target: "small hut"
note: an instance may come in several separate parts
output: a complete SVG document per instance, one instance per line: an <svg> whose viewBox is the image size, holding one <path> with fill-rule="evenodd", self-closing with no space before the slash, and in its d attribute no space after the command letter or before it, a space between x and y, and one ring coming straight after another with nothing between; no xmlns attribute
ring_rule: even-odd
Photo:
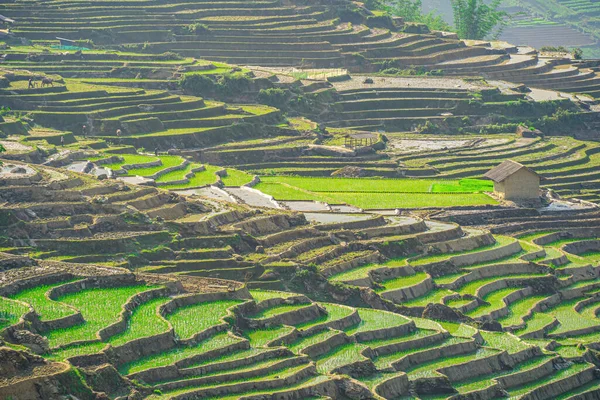
<svg viewBox="0 0 600 400"><path fill-rule="evenodd" d="M354 148L361 147L370 146L377 142L378 136L375 134L367 132L361 133L351 134L345 137L345 147Z"/></svg>
<svg viewBox="0 0 600 400"><path fill-rule="evenodd" d="M494 192L500 197L512 201L539 199L541 176L531 169L517 162L511 160L507 160L498 166L487 172L484 177L494 181Z"/></svg>

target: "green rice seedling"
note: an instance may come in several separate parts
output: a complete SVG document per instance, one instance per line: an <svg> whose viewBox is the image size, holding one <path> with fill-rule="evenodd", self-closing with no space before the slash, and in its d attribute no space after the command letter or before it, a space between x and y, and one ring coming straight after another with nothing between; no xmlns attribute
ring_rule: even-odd
<svg viewBox="0 0 600 400"><path fill-rule="evenodd" d="M264 347L270 342L275 340L291 332L295 328L288 326L279 326L270 328L260 329L247 331L243 334L250 340L251 346L256 347Z"/></svg>
<svg viewBox="0 0 600 400"><path fill-rule="evenodd" d="M409 318L413 320L417 328L422 329L439 331L443 331L445 330L439 322L433 320L422 318L414 317Z"/></svg>
<svg viewBox="0 0 600 400"><path fill-rule="evenodd" d="M438 331L423 329L418 329L411 332L406 335L401 337L380 339L376 339L364 342L363 343L374 349L378 347L385 346L391 344L396 344L423 338L438 334L440 332Z"/></svg>
<svg viewBox="0 0 600 400"><path fill-rule="evenodd" d="M507 279L519 280L523 280L542 277L547 276L544 274L518 274L514 275L506 275L499 277L495 277L487 278L470 282L465 285L461 288L456 291L463 295L467 294L472 295L476 295L478 290L485 285L497 281Z"/></svg>
<svg viewBox="0 0 600 400"><path fill-rule="evenodd" d="M308 347L321 342L330 338L339 332L339 331L328 329L321 331L316 333L312 335L300 338L294 342L287 346L290 350L297 354L302 350Z"/></svg>
<svg viewBox="0 0 600 400"><path fill-rule="evenodd" d="M373 209L416 208L427 207L473 206L480 205L497 204L496 200L486 194L476 193L463 193L459 194L437 193L368 193L368 196L361 192L327 192L327 196L333 198L336 203L346 203L366 210Z"/></svg>
<svg viewBox="0 0 600 400"><path fill-rule="evenodd" d="M360 382L364 384L372 390L379 384L392 378L399 375L403 374L403 372L380 372L367 377L359 377Z"/></svg>
<svg viewBox="0 0 600 400"><path fill-rule="evenodd" d="M456 298L454 299L448 300L446 303L449 307L458 308L463 306L472 302L474 300L468 299Z"/></svg>
<svg viewBox="0 0 600 400"><path fill-rule="evenodd" d="M189 365L189 369L190 368L212 364L216 363L220 363L232 361L239 360L257 355L265 352L269 349L261 348L249 348L251 349L237 350L230 353L224 354L215 358L205 359L193 364Z"/></svg>
<svg viewBox="0 0 600 400"><path fill-rule="evenodd" d="M187 189L201 187L209 185L214 184L217 180L216 172L222 168L219 167L205 165L205 171L195 172L192 178L190 178L188 183L176 184L172 184L161 186L161 188L173 190L180 189Z"/></svg>
<svg viewBox="0 0 600 400"><path fill-rule="evenodd" d="M66 348L54 351L51 354L47 355L48 358L56 360L64 360L71 357L85 355L93 354L99 352L107 346L107 344L102 342L94 342L81 345L66 347Z"/></svg>
<svg viewBox="0 0 600 400"><path fill-rule="evenodd" d="M489 293L485 297L484 295L484 300L490 304L486 305L482 305L468 312L467 315L473 318L477 318L483 316L488 315L493 312L501 309L507 306L505 302L504 303L504 298L521 289L518 288L505 288Z"/></svg>
<svg viewBox="0 0 600 400"><path fill-rule="evenodd" d="M275 298L287 298L291 296L290 293L278 291L262 290L254 289L256 290L250 290L250 293L256 302L259 303L262 301Z"/></svg>
<svg viewBox="0 0 600 400"><path fill-rule="evenodd" d="M129 298L136 294L152 288L147 286L133 286L129 287L105 288L96 288L74 293L70 293L56 300L80 310L85 321L83 324L68 328L55 330L48 333L47 336L50 342L51 346L61 346L71 342L85 340L91 340L96 339L97 332L118 320L123 306Z"/></svg>
<svg viewBox="0 0 600 400"><path fill-rule="evenodd" d="M261 182L253 188L256 189L279 200L302 201L300 200L309 201L329 201L333 202L333 199L329 200L325 196L307 191L280 183Z"/></svg>
<svg viewBox="0 0 600 400"><path fill-rule="evenodd" d="M534 240L543 236L544 236L557 232L555 231L550 230L548 231L544 231L536 232L518 236L519 240L520 240L533 243Z"/></svg>
<svg viewBox="0 0 600 400"><path fill-rule="evenodd" d="M538 331L546 328L553 323L554 319L553 317L545 313L535 312L530 319L526 320L526 325L525 327L515 331L515 334L519 335L519 336Z"/></svg>
<svg viewBox="0 0 600 400"><path fill-rule="evenodd" d="M440 322L440 325L453 336L458 337L467 338L471 338L477 334L478 330L472 326L460 323L446 322Z"/></svg>
<svg viewBox="0 0 600 400"><path fill-rule="evenodd" d="M450 337L442 342L434 343L428 345L423 347L417 347L411 348L388 354L381 356L376 357L374 361L375 364L378 369L383 369L387 368L394 362L408 355L422 351L427 350L434 348L442 348L446 346L462 343L472 340L467 338Z"/></svg>
<svg viewBox="0 0 600 400"><path fill-rule="evenodd" d="M597 393L600 388L600 381L596 380L592 380L592 381L584 385L578 387L572 390L562 394L554 398L554 400L565 400L577 398L581 395L588 393L592 394Z"/></svg>
<svg viewBox="0 0 600 400"><path fill-rule="evenodd" d="M439 289L434 289L423 295L419 297L409 300L401 302L403 305L409 307L422 307L426 306L431 303L443 303L443 299L456 293L448 289L441 289L437 288Z"/></svg>
<svg viewBox="0 0 600 400"><path fill-rule="evenodd" d="M517 387L508 389L508 391L510 398L517 398L530 392L535 389L574 375L590 367L590 364L584 363L579 364L574 364L566 368L556 371L550 375L546 376L524 385Z"/></svg>
<svg viewBox="0 0 600 400"><path fill-rule="evenodd" d="M52 320L68 316L75 313L76 310L56 301L49 299L46 295L48 291L67 282L61 282L63 283L45 285L39 286L21 291L10 298L30 304L39 315L41 320L44 321Z"/></svg>
<svg viewBox="0 0 600 400"><path fill-rule="evenodd" d="M599 327L597 328L600 329L600 320L593 318L586 318L585 316L578 313L574 310L574 306L582 299L577 299L565 302L564 302L545 312L549 315L557 318L560 324L557 328L553 329L551 333L558 335L564 334L570 331L582 329Z"/></svg>
<svg viewBox="0 0 600 400"><path fill-rule="evenodd" d="M118 370L125 375L131 374L153 368L166 366L193 356L195 356L239 342L241 339L231 335L226 332L223 332L206 339L193 346L177 347L159 354L152 355L144 357L123 365Z"/></svg>
<svg viewBox="0 0 600 400"><path fill-rule="evenodd" d="M561 356L568 359L577 358L583 357L584 354L587 350L584 348L580 348L579 346L573 345L561 345L557 349L553 350L558 353Z"/></svg>
<svg viewBox="0 0 600 400"><path fill-rule="evenodd" d="M385 281L379 283L384 287L374 290L378 293L395 290L409 287L414 286L420 283L429 278L428 274L424 272L418 272L413 275L406 276L402 276Z"/></svg>
<svg viewBox="0 0 600 400"><path fill-rule="evenodd" d="M253 176L245 172L239 170L227 168L227 175L221 179L226 186L241 186L252 181Z"/></svg>
<svg viewBox="0 0 600 400"><path fill-rule="evenodd" d="M474 179L461 179L460 181L448 184L446 183L433 183L431 191L434 192L459 192L463 193L468 192L472 193L475 192L493 192L493 183L490 181Z"/></svg>
<svg viewBox="0 0 600 400"><path fill-rule="evenodd" d="M321 317L313 320L297 324L295 326L298 330L302 331L321 324L339 320L349 316L354 312L354 309L341 305L330 303L318 303L327 311L327 315Z"/></svg>
<svg viewBox="0 0 600 400"><path fill-rule="evenodd" d="M305 308L310 306L310 304L280 304L282 305L275 306L261 311L257 314L252 317L258 319L268 318L272 317L289 312Z"/></svg>
<svg viewBox="0 0 600 400"><path fill-rule="evenodd" d="M377 268L381 268L381 265L377 264L368 264L362 266L345 271L333 275L328 278L331 281L339 281L337 282L349 281L357 279L368 278L368 273L372 270Z"/></svg>
<svg viewBox="0 0 600 400"><path fill-rule="evenodd" d="M327 373L332 371L337 368L350 364L361 361L366 359L361 353L361 351L368 347L366 345L349 343L338 347L334 349L317 360L317 371L321 373Z"/></svg>
<svg viewBox="0 0 600 400"><path fill-rule="evenodd" d="M411 322L409 319L401 315L385 311L372 309L357 308L361 321L359 324L346 330L347 335L352 335L357 333L364 332L400 326Z"/></svg>
<svg viewBox="0 0 600 400"><path fill-rule="evenodd" d="M273 394L283 391L296 391L303 388L309 388L330 380L331 378L325 375L317 375L317 376L304 379L297 383L292 385L287 385L278 388L267 390L259 389L229 396L220 396L217 398L213 397L206 400L237 400L243 396L270 396ZM322 399L321 397L309 397L304 400L317 400Z"/></svg>
<svg viewBox="0 0 600 400"><path fill-rule="evenodd" d="M537 295L535 296L530 296L520 299L513 303L509 305L509 313L505 316L498 319L498 321L504 326L510 326L519 325L524 322L523 317L534 307L536 303L548 297L544 295Z"/></svg>
<svg viewBox="0 0 600 400"><path fill-rule="evenodd" d="M227 382L228 385L245 382L260 382L267 381L271 379L284 379L294 375L301 370L306 368L306 365L301 365L291 368L283 368L275 370L266 370L266 374L238 380L231 380ZM196 390L202 388L210 388L222 386L223 384L207 384L203 385L197 385L190 387L163 392L167 396L175 396Z"/></svg>
<svg viewBox="0 0 600 400"><path fill-rule="evenodd" d="M137 307L133 312L128 323L127 329L123 332L110 338L109 341L113 346L119 346L124 344L129 341L136 339L160 334L169 330L169 325L165 319L160 315L159 310L160 306L171 300L168 298L155 298Z"/></svg>
<svg viewBox="0 0 600 400"><path fill-rule="evenodd" d="M442 261L454 256L464 255L469 254L477 253L483 251L490 250L496 248L505 246L515 241L516 239L504 236L496 235L495 238L496 239L495 243L489 245L483 246L470 250L452 253L437 254L426 256L420 257L416 259L409 262L412 265L422 265L434 263Z"/></svg>
<svg viewBox="0 0 600 400"><path fill-rule="evenodd" d="M170 322L178 336L183 339L191 338L194 335L212 326L220 323L222 318L227 315L227 310L237 304L242 302L239 300L224 300L220 301L206 302L191 305L177 309L172 313L165 317Z"/></svg>
<svg viewBox="0 0 600 400"><path fill-rule="evenodd" d="M0 296L0 329L13 325L19 322L20 318L30 310L28 306L20 302L9 299Z"/></svg>
<svg viewBox="0 0 600 400"><path fill-rule="evenodd" d="M505 333L493 332L481 330L480 333L485 340L486 341L485 345L493 348L506 351L510 354L519 352L527 349L531 347L529 344L523 341L512 335Z"/></svg>
<svg viewBox="0 0 600 400"><path fill-rule="evenodd" d="M140 168L128 170L128 175L135 176L150 176L155 174L165 169L177 166L182 164L184 160L178 156L160 156L159 158L162 164L160 166Z"/></svg>
<svg viewBox="0 0 600 400"><path fill-rule="evenodd" d="M414 380L420 378L433 377L439 374L435 370L446 367L464 363L492 356L499 353L497 350L485 348L480 348L474 353L447 357L422 364L407 372L409 379Z"/></svg>
<svg viewBox="0 0 600 400"><path fill-rule="evenodd" d="M245 372L252 371L258 371L264 374L268 373L273 365L286 359L290 359L290 356L279 356L279 357L262 360L250 365L242 365L237 367L215 371L210 372L198 375L190 375L178 380L178 382L184 382L188 380L192 380L196 379L200 377L205 377L223 375L228 374ZM169 382L169 379L164 380ZM193 384L189 386L196 386Z"/></svg>
<svg viewBox="0 0 600 400"><path fill-rule="evenodd" d="M467 393L486 388L495 383L492 379L501 377L529 370L537 367L549 361L551 357L547 356L531 358L514 366L513 369L498 372L470 379L455 383L452 385L461 393Z"/></svg>

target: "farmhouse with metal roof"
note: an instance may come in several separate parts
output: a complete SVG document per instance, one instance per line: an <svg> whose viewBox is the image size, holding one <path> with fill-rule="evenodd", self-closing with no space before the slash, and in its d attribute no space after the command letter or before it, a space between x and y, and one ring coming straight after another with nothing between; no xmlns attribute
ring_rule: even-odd
<svg viewBox="0 0 600 400"><path fill-rule="evenodd" d="M536 172L520 163L510 160L508 160L487 172L484 177L494 181L494 191L498 196L510 201L536 199L539 197L540 183L541 177Z"/></svg>

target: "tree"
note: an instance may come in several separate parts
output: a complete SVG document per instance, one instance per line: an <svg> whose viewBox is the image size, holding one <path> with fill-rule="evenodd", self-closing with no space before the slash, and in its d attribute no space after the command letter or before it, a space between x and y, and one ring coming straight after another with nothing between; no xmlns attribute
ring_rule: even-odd
<svg viewBox="0 0 600 400"><path fill-rule="evenodd" d="M385 10L393 15L402 17L405 21L423 23L433 30L450 31L451 27L446 23L440 15L435 14L431 12L424 15L422 11L422 0L394 0L389 2Z"/></svg>
<svg viewBox="0 0 600 400"><path fill-rule="evenodd" d="M480 40L489 37L496 39L502 32L508 21L509 16L506 12L497 10L503 0L492 0L491 4L486 4L481 0L451 0L454 16L455 27L459 37L462 39L467 39Z"/></svg>

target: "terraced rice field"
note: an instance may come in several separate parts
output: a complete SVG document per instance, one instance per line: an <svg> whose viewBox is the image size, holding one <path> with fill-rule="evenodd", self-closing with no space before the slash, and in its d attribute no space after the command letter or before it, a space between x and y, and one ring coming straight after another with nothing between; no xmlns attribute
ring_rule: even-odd
<svg viewBox="0 0 600 400"><path fill-rule="evenodd" d="M487 181L473 180L464 180L444 181L412 179L408 180L366 179L279 177L264 176L255 188L280 200L313 200L336 204L346 203L365 209L378 209L455 206L468 205L495 204L495 200L482 193L492 189Z"/></svg>
<svg viewBox="0 0 600 400"><path fill-rule="evenodd" d="M532 5L503 32L510 42L462 40L450 33L429 32L379 10L370 11L348 1L216 1L211 2L14 0L0 4L0 18L11 30L0 30L0 366L0 398L163 399L453 399L462 398L561 399L600 398L595 353L600 346L600 213L594 203L600 202L600 148L597 144L600 81L597 62L533 49L542 44L577 46L595 44L596 4L585 0L556 0ZM539 200L509 202L492 193L501 186L483 178L488 171L510 158L544 176ZM514 134L525 127L540 129L542 133Z"/></svg>

